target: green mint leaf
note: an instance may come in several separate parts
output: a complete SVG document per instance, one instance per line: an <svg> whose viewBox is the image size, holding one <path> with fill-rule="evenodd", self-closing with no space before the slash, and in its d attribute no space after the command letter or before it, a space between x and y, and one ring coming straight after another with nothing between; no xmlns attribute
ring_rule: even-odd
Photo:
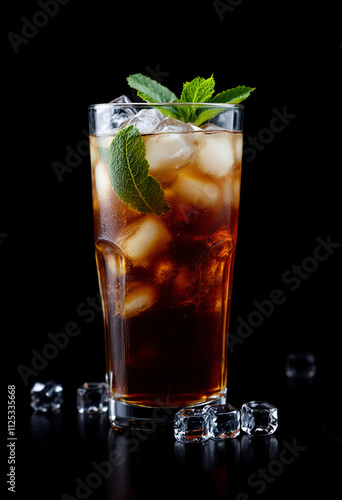
<svg viewBox="0 0 342 500"><path fill-rule="evenodd" d="M241 102L246 99L255 88L241 86L221 92L213 97L214 92L215 82L213 75L207 79L198 77L189 82L184 83L182 92L179 101L175 94L155 80L141 74L135 74L129 76L127 80L130 86L138 91L138 96L150 103L200 103L229 103L236 104ZM223 108L208 109L204 109L197 105L169 106L162 107L154 106L161 111L164 116L169 116L187 122L191 122L198 126L213 118L222 111Z"/></svg>
<svg viewBox="0 0 342 500"><path fill-rule="evenodd" d="M210 102L215 103L229 103L236 104L241 102L246 99L255 88L252 88L244 86L238 86L238 87L231 89L225 91L218 94L211 99Z"/></svg>
<svg viewBox="0 0 342 500"><path fill-rule="evenodd" d="M198 77L189 82L184 83L182 92L180 98L180 102L199 103L205 102L209 102L214 92L215 85L215 81L212 74L211 78L206 79L201 77ZM187 107L181 107L181 112L183 116L185 122L195 122L195 118L198 107L194 106L189 106Z"/></svg>
<svg viewBox="0 0 342 500"><path fill-rule="evenodd" d="M130 75L127 79L129 85L133 88L141 92L145 95L150 97L156 102L178 102L178 99L176 95L166 87L162 85L158 82L144 75L138 73L136 74Z"/></svg>
<svg viewBox="0 0 342 500"><path fill-rule="evenodd" d="M127 79L128 84L137 91L139 97L149 103L167 103L178 102L177 96L166 87L162 85L158 82L144 75L138 73L129 76ZM179 110L175 107L170 106L166 107L162 107L154 106L161 111L164 116L169 116L173 118L180 118Z"/></svg>
<svg viewBox="0 0 342 500"><path fill-rule="evenodd" d="M175 107L167 106L159 106L157 105L153 107L157 109L166 117L169 117L177 119L181 118L180 117L179 109ZM158 101L153 99L138 91L137 95L144 100L150 103L159 103L162 101Z"/></svg>
<svg viewBox="0 0 342 500"><path fill-rule="evenodd" d="M199 113L194 122L195 126L199 126L213 118L218 114L225 110L222 108L209 108Z"/></svg>
<svg viewBox="0 0 342 500"><path fill-rule="evenodd" d="M211 78L206 79L198 77L189 82L184 83L182 93L180 98L180 102L192 102L197 103L210 101L212 94L214 93L215 83L213 76L209 77Z"/></svg>
<svg viewBox="0 0 342 500"><path fill-rule="evenodd" d="M160 102L164 103L171 102L178 102L177 96L167 88L151 78L138 73L139 74L134 74L127 77L127 81L130 86L136 90L142 95L144 95L145 100L149 99L153 102Z"/></svg>
<svg viewBox="0 0 342 500"><path fill-rule="evenodd" d="M146 153L146 148L139 131L134 125L130 125L122 129L116 134L109 148L108 154L102 151L107 148L99 148L99 155L105 158L109 159L109 170L112 185L116 193L123 202L132 208L142 213L153 213L159 215L167 212L169 208L164 199L164 193L160 185L157 180L148 174L149 168L149 163L145 157Z"/></svg>
<svg viewBox="0 0 342 500"><path fill-rule="evenodd" d="M210 101L210 103L227 103L236 104L241 102L248 97L255 88L253 88L242 86L238 86L238 87L222 92L213 97ZM195 121L195 125L198 126L213 118L223 110L223 108L218 108L214 109L210 109L202 111L197 117Z"/></svg>

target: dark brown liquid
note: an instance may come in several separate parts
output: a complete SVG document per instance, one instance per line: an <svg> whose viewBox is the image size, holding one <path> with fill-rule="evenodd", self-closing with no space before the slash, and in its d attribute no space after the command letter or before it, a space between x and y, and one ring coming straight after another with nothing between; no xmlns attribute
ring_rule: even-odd
<svg viewBox="0 0 342 500"><path fill-rule="evenodd" d="M149 406L184 406L207 401L223 394L226 386L226 373L227 333L233 265L237 231L238 203L226 194L237 190L235 183L240 183L240 163L235 164L231 175L220 182L199 171L199 179L217 183L220 191L216 203L206 204L197 193L194 204L177 191L177 179L172 182L164 180L162 175L153 174L161 184L166 194L166 200L172 209L164 216L142 215L126 207L112 191L105 204L98 194L94 172L97 159L93 160L94 216L97 263L104 309L107 357L107 371L115 399L134 404ZM136 242L140 242L139 238L129 245L125 243L146 220L151 224L163 224L159 242L153 245L146 255L135 255ZM193 176L197 165L191 164L180 170L188 169Z"/></svg>

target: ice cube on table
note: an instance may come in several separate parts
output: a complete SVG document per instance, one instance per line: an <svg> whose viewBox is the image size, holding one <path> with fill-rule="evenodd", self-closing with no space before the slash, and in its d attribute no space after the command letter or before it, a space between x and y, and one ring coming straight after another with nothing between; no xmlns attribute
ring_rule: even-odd
<svg viewBox="0 0 342 500"><path fill-rule="evenodd" d="M201 141L196 150L196 154L193 159L193 160L201 170L207 174L220 178L226 176L232 169L234 162L234 151L230 134L226 132L218 132L216 133L207 133L201 135Z"/></svg>
<svg viewBox="0 0 342 500"><path fill-rule="evenodd" d="M316 371L316 361L315 357L312 353L308 352L296 352L288 355L286 361L285 368L286 376L290 378L303 379L301 380L314 378Z"/></svg>
<svg viewBox="0 0 342 500"><path fill-rule="evenodd" d="M265 401L250 401L250 402L243 404L241 410L241 429L249 435L254 436L258 435L263 436L270 435L274 433L278 426L278 415L277 408Z"/></svg>
<svg viewBox="0 0 342 500"><path fill-rule="evenodd" d="M157 217L151 216L147 216L129 225L118 240L118 244L121 248L125 256L130 259L135 266L147 265L156 255L165 251L168 247L168 245L171 240L171 236L163 222Z"/></svg>
<svg viewBox="0 0 342 500"><path fill-rule="evenodd" d="M141 134L147 134L151 132L159 123L163 117L162 113L156 109L142 109L133 117L128 120L124 126L135 125Z"/></svg>
<svg viewBox="0 0 342 500"><path fill-rule="evenodd" d="M95 180L95 184L97 196L100 202L104 202L109 199L113 191L109 174L109 170L107 165L101 160L96 163L94 172Z"/></svg>
<svg viewBox="0 0 342 500"><path fill-rule="evenodd" d="M174 421L174 436L176 440L182 443L202 443L208 440L210 436L209 427L209 413L203 409L197 408L187 408L179 411L175 414Z"/></svg>
<svg viewBox="0 0 342 500"><path fill-rule="evenodd" d="M47 382L36 382L33 386L30 392L31 400L30 404L32 408L36 411L44 412L52 411L56 410L60 408L63 402L63 387L52 380Z"/></svg>
<svg viewBox="0 0 342 500"><path fill-rule="evenodd" d="M240 411L229 404L215 404L206 406L205 409L209 415L210 437L211 439L220 440L235 438L239 436L240 432Z"/></svg>
<svg viewBox="0 0 342 500"><path fill-rule="evenodd" d="M218 206L221 196L221 190L217 184L209 180L203 178L193 173L187 172L179 175L175 184L175 190L180 199L185 203L190 205L198 209L212 208Z"/></svg>
<svg viewBox="0 0 342 500"><path fill-rule="evenodd" d="M106 412L108 409L108 403L107 388L104 382L99 383L97 382L87 382L77 389L77 409L80 414L94 414Z"/></svg>
<svg viewBox="0 0 342 500"><path fill-rule="evenodd" d="M155 303L157 299L157 293L155 289L149 286L140 283L133 286L126 296L123 306L123 316L127 318L135 316L152 307Z"/></svg>

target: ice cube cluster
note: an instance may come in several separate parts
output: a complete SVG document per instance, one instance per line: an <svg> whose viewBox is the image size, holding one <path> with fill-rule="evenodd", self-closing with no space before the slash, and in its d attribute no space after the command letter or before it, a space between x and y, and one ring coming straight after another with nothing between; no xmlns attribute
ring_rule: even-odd
<svg viewBox="0 0 342 500"><path fill-rule="evenodd" d="M185 408L178 411L174 418L174 435L177 441L184 443L202 443L210 439L219 441L239 437L241 429L250 436L268 436L273 434L278 426L278 412L276 407L265 401L251 401L243 404L240 411L230 404L213 404L202 407ZM107 387L104 382L86 382L77 389L77 409L80 414L100 414L108 411L108 402ZM58 410L63 402L63 387L52 380L47 382L36 382L31 389L31 406L35 411L44 413ZM133 293L131 300L137 301L132 307L144 308L153 297L153 288L145 291L145 295L141 292L135 297Z"/></svg>
<svg viewBox="0 0 342 500"><path fill-rule="evenodd" d="M146 149L146 155L149 165L149 173L162 185L167 205L177 207L173 214L180 219L174 222L178 228L184 226L183 234L177 234L178 242L188 234L188 225L196 218L201 221L201 231L205 234L213 232L222 211L234 205L238 208L239 201L242 147L242 138L229 133L214 125L208 124L200 128L192 124L166 117L157 109L142 109L138 111L125 95L113 100L105 112L111 112L110 130L100 130L96 138L91 136L90 146L92 165L94 209L97 215L99 232L103 231L99 237L113 242L118 248L123 262L128 265L134 274L133 267L150 268L154 276L154 283L160 285L170 283L178 300L183 303L190 288L194 286L190 278L194 275L193 270L186 266L177 266L171 262L170 251L173 247L175 235L171 232L173 226L168 219L149 214L141 216L128 206L120 203L111 183L109 167L99 156L97 147L109 147L119 129L128 125L135 125L141 133ZM137 280L130 287L126 287L124 296L117 302L117 310L123 317L130 318L153 307L159 299L153 290L144 283ZM112 259L113 266L108 265L113 282L119 282L123 269ZM202 212L206 216L198 217Z"/></svg>
<svg viewBox="0 0 342 500"><path fill-rule="evenodd" d="M77 409L80 414L93 414L106 412L108 409L107 385L103 382L85 382L82 386L77 389ZM30 404L34 411L41 413L46 413L55 411L61 408L63 401L63 386L53 381L41 382L37 381L31 389L30 394L31 399Z"/></svg>
<svg viewBox="0 0 342 500"><path fill-rule="evenodd" d="M174 435L177 441L184 443L202 443L210 439L219 441L239 437L241 429L250 436L268 436L274 433L278 426L278 419L277 408L265 401L252 401L243 404L240 410L238 410L230 404L216 404L208 405L202 408L190 408L182 409L175 414L174 421Z"/></svg>
<svg viewBox="0 0 342 500"><path fill-rule="evenodd" d="M109 102L110 105L98 106L96 118L96 129L98 134L114 134L122 127L134 124L137 127L141 134L151 133L163 119L162 113L156 109L144 109L138 110L127 96L123 95Z"/></svg>

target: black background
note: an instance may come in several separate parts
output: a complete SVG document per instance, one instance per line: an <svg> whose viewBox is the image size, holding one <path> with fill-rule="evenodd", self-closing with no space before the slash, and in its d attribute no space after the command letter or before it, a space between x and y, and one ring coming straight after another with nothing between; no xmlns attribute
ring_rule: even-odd
<svg viewBox="0 0 342 500"><path fill-rule="evenodd" d="M257 88L245 104L245 153L230 332L235 336L239 317L247 321L252 311L278 288L286 299L240 344L231 345L228 363L229 401L237 406L251 399L269 400L284 411L277 436L279 452L284 439L291 443L295 437L307 450L261 493L247 485L248 476L272 460L272 441L257 444L256 458L249 459L243 440L239 440L239 461L231 443L225 451L214 447L179 451L169 436L165 441L152 437L130 454L124 465L90 493L90 498L140 498L149 491L151 498L191 494L215 498L234 498L243 490L253 498L279 498L282 491L296 499L316 491L316 481L332 489L342 465L341 433L331 412L337 411L335 401L341 383L338 341L341 333L340 302L340 274L341 248L336 246L326 260L317 263L316 269L297 281L286 282L282 275L293 276L292 265L301 266L323 240L342 243L340 228L340 137L342 40L337 13L330 4L306 2L254 2L250 0L214 2L84 2L69 0L52 18L36 17L42 7L36 1L0 2L2 30L2 162L0 244L1 274L1 329L4 342L1 402L2 416L1 438L6 445L6 385L16 384L17 418L17 494L55 499L66 493L75 496L75 479L90 474L92 460L100 461L116 439L116 446L126 447L125 437L112 438L105 420L87 422L83 428L76 418L75 389L85 381L104 380L103 330L94 257L89 157L86 151L87 105L107 101L127 92L126 76L137 71L149 75L179 94L184 80L214 74L217 91L243 84ZM48 334L61 332L70 321L76 322L80 332L38 375L30 375L25 386L17 365L31 366L32 348L40 352L49 341ZM37 379L62 382L66 394L62 413L40 419L29 409L29 389ZM317 374L312 385L304 388L291 386L283 373L286 354L300 350L311 351L317 358ZM55 161L66 165L68 150L79 152L74 168L59 180L52 166ZM14 49L8 33L24 36L25 19L42 25ZM281 132L272 128L275 111L292 115ZM252 137L256 137L261 149L246 155ZM7 473L5 449L3 475ZM89 298L94 306L85 305Z"/></svg>

